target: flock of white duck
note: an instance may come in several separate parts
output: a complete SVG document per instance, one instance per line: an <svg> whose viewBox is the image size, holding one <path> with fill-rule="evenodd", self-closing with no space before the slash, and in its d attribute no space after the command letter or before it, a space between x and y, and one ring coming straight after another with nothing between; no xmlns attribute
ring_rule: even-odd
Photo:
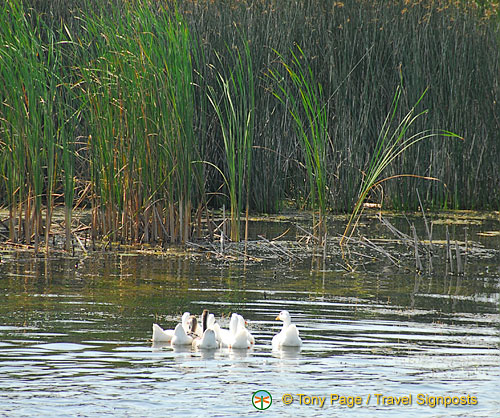
<svg viewBox="0 0 500 418"><path fill-rule="evenodd" d="M156 342L169 343L173 346L192 346L198 349L214 349L222 347L226 347L232 349L251 349L255 343L255 339L246 327L246 322L242 316L236 313L232 314L229 325L229 329L223 329L216 321L214 315L207 310L204 310L201 316L201 327L196 316L186 312L182 315L181 322L172 330L164 330L157 324L153 324L153 332L152 341ZM283 326L280 332L273 337L272 342L273 349L279 349L283 347L300 347L302 343L297 327L291 323L291 317L288 311L285 310L280 312L276 319L283 321Z"/></svg>

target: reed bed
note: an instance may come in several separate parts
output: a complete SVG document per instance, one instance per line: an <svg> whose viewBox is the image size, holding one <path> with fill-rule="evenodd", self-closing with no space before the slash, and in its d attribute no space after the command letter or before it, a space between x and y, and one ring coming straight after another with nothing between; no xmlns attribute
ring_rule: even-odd
<svg viewBox="0 0 500 418"><path fill-rule="evenodd" d="M0 34L1 43L0 56L0 78L2 85L2 107L0 115L1 133L1 151L0 158L5 188L5 202L9 208L9 239L14 242L21 240L29 244L33 241L36 250L38 250L42 234L48 244L58 167L57 148L64 146L62 132L65 123L61 85L63 75L60 70L62 49L51 28L47 27L38 14L26 13L22 6L13 2L5 5L0 11L0 19L4 22ZM45 235L42 217L43 202L45 207Z"/></svg>
<svg viewBox="0 0 500 418"><path fill-rule="evenodd" d="M193 46L189 33L180 16L163 8L141 7L125 4L125 9L113 8L111 14L99 15L88 13L85 17L85 35L79 41L77 73L81 75L82 100L89 122L90 181L92 186L93 230L95 234L117 240L186 242L191 237L191 215L197 196L195 189L199 180L193 161L199 159L197 141L193 128L194 100L193 71L190 51Z"/></svg>
<svg viewBox="0 0 500 418"><path fill-rule="evenodd" d="M126 242L184 242L201 235L202 223L211 231L211 210L226 205L232 209L232 239L240 239L242 211L278 212L290 203L321 213L353 211L358 201L387 116L391 113L394 90L402 84L393 118L397 126L417 102L427 113L413 122L406 133L409 138L421 132L451 131L464 138L463 142L437 138L419 142L404 150L374 178L393 178L383 184L384 206L414 210L419 206L417 190L427 208L499 209L498 160L500 156L500 64L498 3L448 0L394 1L227 1L110 0L98 4L84 1L54 2L7 0L0 8L0 166L0 204L8 208L9 241L48 247L54 206L64 205L67 249L72 238L72 209L86 205L92 208L92 238ZM362 199L381 199L374 187Z"/></svg>

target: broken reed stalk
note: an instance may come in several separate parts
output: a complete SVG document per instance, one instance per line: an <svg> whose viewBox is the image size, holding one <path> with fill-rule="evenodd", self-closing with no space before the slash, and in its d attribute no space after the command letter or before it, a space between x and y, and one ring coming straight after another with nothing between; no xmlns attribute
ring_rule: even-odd
<svg viewBox="0 0 500 418"><path fill-rule="evenodd" d="M416 267L417 271L421 272L423 271L423 267L418 249L418 243L419 243L415 227L412 223L411 228L413 233L414 243L415 253L415 257Z"/></svg>
<svg viewBox="0 0 500 418"><path fill-rule="evenodd" d="M447 225L446 228L446 252L447 266L449 265L451 275L454 271L453 266L452 252L450 242L449 229Z"/></svg>
<svg viewBox="0 0 500 418"><path fill-rule="evenodd" d="M381 216L380 215L380 220L382 224L386 226L396 237L396 238L400 239L402 243L408 247L412 247L413 243L412 238L408 235L400 231L395 227L386 219Z"/></svg>
<svg viewBox="0 0 500 418"><path fill-rule="evenodd" d="M320 243L320 239L313 234L309 232L300 226L301 225L295 224L296 228L300 230L306 234L308 238L308 242L311 239L315 241L319 244Z"/></svg>
<svg viewBox="0 0 500 418"><path fill-rule="evenodd" d="M223 205L222 216L223 217L222 221L222 225L220 229L220 253L223 254L224 252L225 246L226 224L225 205Z"/></svg>
<svg viewBox="0 0 500 418"><path fill-rule="evenodd" d="M280 246L273 242L268 240L268 239L261 235L258 235L258 237L262 239L265 242L278 250L290 259L294 259L295 258L291 252L287 250L285 250Z"/></svg>
<svg viewBox="0 0 500 418"><path fill-rule="evenodd" d="M433 224L431 221L430 225L429 238L429 242L430 242L428 254L429 264L429 273L430 275L433 271L433 264L432 260L433 256L432 235L433 229Z"/></svg>
<svg viewBox="0 0 500 418"><path fill-rule="evenodd" d="M326 230L324 235L323 242L323 264L327 263L326 262L327 250L327 234Z"/></svg>
<svg viewBox="0 0 500 418"><path fill-rule="evenodd" d="M455 240L456 262L457 260L457 274L459 275L463 274L464 270L463 269L462 259L458 242L459 241Z"/></svg>
<svg viewBox="0 0 500 418"><path fill-rule="evenodd" d="M416 192L422 213L426 230L427 232L429 242L428 247L428 258L429 262L428 267L429 274L432 273L433 269L432 260L433 251L432 238L432 223L431 221L430 228L426 217L425 212L420 196L418 189L416 189Z"/></svg>
<svg viewBox="0 0 500 418"><path fill-rule="evenodd" d="M468 252L468 235L467 230L468 232L468 228L467 225L464 229L465 241L465 248L464 265L464 274L467 266Z"/></svg>
<svg viewBox="0 0 500 418"><path fill-rule="evenodd" d="M365 237L361 237L363 238L358 242L368 247L369 248L373 249L387 257L395 266L398 266L397 259L389 254L385 249L377 245Z"/></svg>
<svg viewBox="0 0 500 418"><path fill-rule="evenodd" d="M417 188L416 192L420 206L423 216L425 226L429 241L429 248L431 252L433 250L432 245L432 225L430 229L430 227L426 217L424 208L422 204L422 202Z"/></svg>

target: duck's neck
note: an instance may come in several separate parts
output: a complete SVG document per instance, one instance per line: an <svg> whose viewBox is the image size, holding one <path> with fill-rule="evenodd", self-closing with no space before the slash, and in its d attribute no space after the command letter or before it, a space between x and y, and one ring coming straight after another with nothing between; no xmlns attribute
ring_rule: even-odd
<svg viewBox="0 0 500 418"><path fill-rule="evenodd" d="M283 318L283 325L282 330L285 331L291 323L291 320L289 318L285 318L284 320Z"/></svg>
<svg viewBox="0 0 500 418"><path fill-rule="evenodd" d="M195 316L192 316L191 319L190 333L194 334L195 333L197 332L197 328L198 324L197 320Z"/></svg>
<svg viewBox="0 0 500 418"><path fill-rule="evenodd" d="M231 334L235 334L237 330L238 326L238 319L237 317L233 315L231 318L229 326L229 331Z"/></svg>
<svg viewBox="0 0 500 418"><path fill-rule="evenodd" d="M189 312L185 312L182 317L182 318L181 322L185 330L189 328L189 322L190 314Z"/></svg>
<svg viewBox="0 0 500 418"><path fill-rule="evenodd" d="M207 329L208 314L209 314L208 310L204 310L202 314L202 332L205 332Z"/></svg>
<svg viewBox="0 0 500 418"><path fill-rule="evenodd" d="M178 325L174 331L174 334L178 337L186 336L187 335L185 330L184 327L180 326L180 328Z"/></svg>

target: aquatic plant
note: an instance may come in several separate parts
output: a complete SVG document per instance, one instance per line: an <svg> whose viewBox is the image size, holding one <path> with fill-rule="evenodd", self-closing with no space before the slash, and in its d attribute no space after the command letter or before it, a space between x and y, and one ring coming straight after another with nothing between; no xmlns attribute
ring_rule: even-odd
<svg viewBox="0 0 500 418"><path fill-rule="evenodd" d="M330 101L329 138L335 138L335 148L327 151L328 177L327 206L336 211L351 211L362 176L358 169L366 165L373 152L378 132L386 117L401 68L405 77L405 106L411 106L418 98L415 93L430 87L421 104L430 110L427 118L417 120L414 128L422 130L444 126L468 139L463 142L424 141L417 144L388 169L388 176L401 172L417 172L442 179L447 188L435 182L424 182L417 178L407 178L384 184L386 204L397 208L414 209L419 206L414 192L416 187L430 207L495 206L500 197L489 173L494 169L494 162L487 155L499 155L497 136L499 104L498 100L500 65L496 23L470 6L460 6L455 2L372 2L360 1L315 4L278 1L272 5L254 4L250 8L245 1L233 2L231 8L224 8L221 2L185 2L181 7L187 22L206 50L207 62L215 62L212 49L223 53L224 44L232 44L237 35L235 24L247 32L255 74L265 73L276 58L273 49L285 53L295 41L306 52L316 81L321 84L325 98L329 98L343 80L343 85ZM296 161L303 161L303 150L293 126L294 122L287 109L270 96L271 82L265 79L258 82L255 96L256 108L260 110L255 116L254 155L252 177L252 205L263 210L277 210L286 201L301 208L310 186L306 167L301 167ZM220 167L222 162L217 152L223 145L218 133L209 127L204 138L206 154ZM220 177L213 171L208 173L207 186L214 191L220 183ZM370 52L350 75L353 67L366 53Z"/></svg>
<svg viewBox="0 0 500 418"><path fill-rule="evenodd" d="M106 241L185 242L197 227L198 235L213 236L210 210L228 202L220 189L225 177L235 188L222 191L239 204L232 209L238 223L243 209L276 212L287 206L302 208L305 201L323 215L327 209L350 213L360 197L360 184L370 187L367 175L372 155L379 155L377 137L388 115L400 72L406 78L394 119L397 126L414 102L430 111L425 118L419 117L411 123L411 132L423 132L445 126L465 137L465 141L417 141L386 166L365 198L382 178L398 178L383 184L385 204L394 208L417 209L416 188L427 208L499 208L500 196L496 174L500 148L500 100L500 50L498 46L498 9L493 2L439 0L412 2L358 0L350 2L257 2L193 1L107 0L102 2L9 0L0 7L0 205L8 207L9 240L39 247L53 235L53 209L65 204L66 249L70 250L72 206L92 207L92 237ZM227 152L220 118L207 96L208 85L214 89L215 102L222 112L228 99L232 102L241 149ZM276 85L305 95L293 95L301 129L290 111L292 103ZM286 79L261 77L270 69ZM422 181L420 177L439 178L442 182ZM315 222L317 236L325 222ZM297 43L306 54L289 48ZM420 173L416 176L400 177L400 173ZM228 127L230 108L223 121ZM295 80L282 63L281 59L295 75ZM416 94L429 88L422 98Z"/></svg>
<svg viewBox="0 0 500 418"><path fill-rule="evenodd" d="M446 130L427 130L409 133L409 129L420 117L429 111L425 110L418 112L415 110L426 94L426 89L417 101L401 120L396 119L403 89L401 77L401 83L397 88L393 98L391 108L385 119L378 136L377 143L360 186L359 192L352 212L340 242L340 246L351 236L362 213L363 204L371 191L386 181L403 177L418 177L430 180L438 180L437 178L412 174L399 174L383 177L384 172L395 160L421 141L438 136L458 138L464 140L458 135Z"/></svg>
<svg viewBox="0 0 500 418"><path fill-rule="evenodd" d="M313 218L313 227L316 236L322 240L326 232L327 184L327 158L328 148L333 148L333 144L329 137L328 130L329 111L328 102L324 97L322 85L316 81L310 65L302 62L306 57L300 46L296 45L296 50L290 50L291 62L287 63L283 55L277 52L280 62L286 71L290 84L286 82L284 77L276 70L270 69L269 73L276 83L275 95L288 110L293 118L303 153L309 184L309 192L313 209L319 209L319 218L317 226Z"/></svg>
<svg viewBox="0 0 500 418"><path fill-rule="evenodd" d="M2 176L6 185L6 196L9 207L9 237L14 243L24 235L24 242L28 244L34 241L35 251L38 251L41 237L44 231L42 219L42 202L46 201L45 240L48 246L55 187L58 173L59 135L65 122L61 111L63 98L61 85L64 76L59 71L61 64L61 50L53 28L48 27L38 14L25 10L20 2L7 2L0 10L0 19L4 23L0 31L0 83L1 87L0 100L0 120ZM16 219L18 227L15 231Z"/></svg>
<svg viewBox="0 0 500 418"><path fill-rule="evenodd" d="M89 141L91 176L93 192L94 229L115 240L118 230L122 237L149 242L158 239L183 242L190 238L191 226L193 171L193 161L197 155L197 138L193 133L193 118L194 108L190 35L179 14L170 12L163 8L156 10L130 5L123 10L113 8L113 14L102 15L88 14L85 20L87 37L81 40L81 56L82 91L85 95L90 131Z"/></svg>
<svg viewBox="0 0 500 418"><path fill-rule="evenodd" d="M217 115L223 139L227 172L226 176L231 210L231 240L240 241L240 216L243 205L243 194L246 189L246 217L245 240L247 240L248 228L249 196L252 160L255 104L255 97L252 61L248 42L241 36L243 54L239 48L234 51L227 45L228 57L231 63L224 62L220 55L217 56L220 68L217 72L218 89L208 85L208 97Z"/></svg>

